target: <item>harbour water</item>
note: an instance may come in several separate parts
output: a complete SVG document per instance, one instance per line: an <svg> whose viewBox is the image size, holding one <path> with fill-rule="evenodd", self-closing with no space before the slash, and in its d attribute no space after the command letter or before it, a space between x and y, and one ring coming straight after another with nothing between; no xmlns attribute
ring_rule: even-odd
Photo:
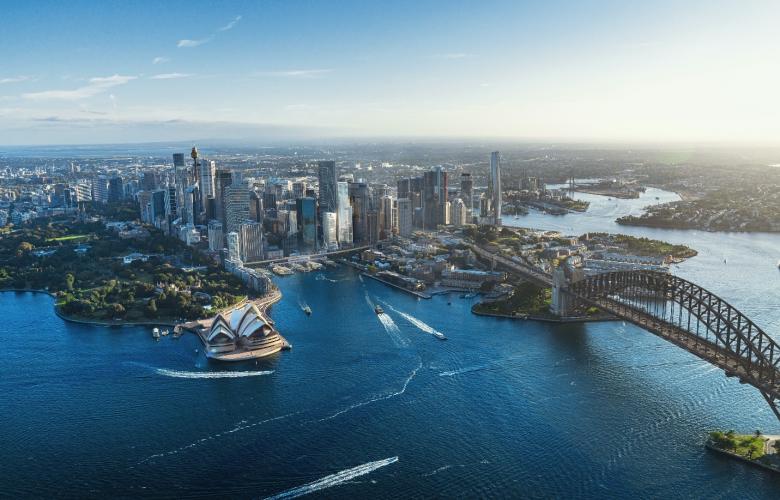
<svg viewBox="0 0 780 500"><path fill-rule="evenodd" d="M294 350L260 361L227 366L205 359L194 335L153 341L148 328L104 328L64 323L52 313L52 299L45 295L0 293L3 353L0 363L0 421L5 426L0 436L0 494L15 497L193 496L204 495L256 498L278 495L289 498L309 493L350 498L396 498L400 496L661 497L777 498L780 478L704 450L705 432L714 428L778 433L780 425L756 390L728 378L708 364L634 326L620 322L560 325L480 317L469 313L474 299L461 299L459 294L421 300L372 280L363 280L351 269L342 267L276 279L285 297L270 312ZM780 336L780 235L728 234L616 226L613 218L674 194L650 190L640 200L614 200L582 194L593 202L588 213L557 217L534 213L504 223L554 229L575 234L591 231L617 231L689 244L701 253L673 270L729 300L771 334ZM312 316L302 313L299 302L311 306ZM378 316L371 305L378 302L386 312ZM430 331L442 332L450 340L441 342Z"/></svg>

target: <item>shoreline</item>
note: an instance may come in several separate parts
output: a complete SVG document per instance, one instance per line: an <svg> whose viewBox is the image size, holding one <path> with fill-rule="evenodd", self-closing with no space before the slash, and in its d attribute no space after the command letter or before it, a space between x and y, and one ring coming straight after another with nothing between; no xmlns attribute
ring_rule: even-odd
<svg viewBox="0 0 780 500"><path fill-rule="evenodd" d="M749 459L741 455L719 447L711 443L709 439L705 443L705 448L714 452L722 454L731 458L737 459L745 463L765 469L776 473L780 473L780 468L761 462L758 460Z"/></svg>
<svg viewBox="0 0 780 500"><path fill-rule="evenodd" d="M604 322L619 321L619 318L607 315L603 316L587 317L588 316L576 317L558 318L529 314L523 314L513 315L498 313L483 312L474 310L474 306L472 306L471 313L480 316L500 318L514 320L523 320L541 322L560 324L575 323Z"/></svg>
<svg viewBox="0 0 780 500"><path fill-rule="evenodd" d="M175 327L177 323L171 320L163 319L156 321L150 320L136 321L120 320L112 321L85 319L67 316L60 311L55 301L53 308L55 315L64 321L79 324L104 327L110 328L115 327L153 326ZM58 298L55 294L47 290L39 289L1 289L0 293L23 293L44 294L54 299Z"/></svg>
<svg viewBox="0 0 780 500"><path fill-rule="evenodd" d="M780 234L780 231L759 231L737 230L726 230L714 229L690 226L691 227L675 226L660 224L653 224L629 222L621 222L616 218L615 223L620 226L639 227L643 227L655 229L675 230L684 231L701 231L709 233L740 234L768 234L772 235L776 234Z"/></svg>

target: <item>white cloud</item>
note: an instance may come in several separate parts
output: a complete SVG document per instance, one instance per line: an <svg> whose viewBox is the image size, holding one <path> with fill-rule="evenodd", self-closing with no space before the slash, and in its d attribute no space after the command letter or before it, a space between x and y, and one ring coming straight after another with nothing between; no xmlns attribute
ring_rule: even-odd
<svg viewBox="0 0 780 500"><path fill-rule="evenodd" d="M85 99L105 92L109 89L118 86L123 85L137 78L136 76L128 76L116 74L108 77L99 77L91 78L86 86L70 90L52 90L22 94L22 98L30 100L76 100Z"/></svg>
<svg viewBox="0 0 780 500"><path fill-rule="evenodd" d="M293 70L273 71L266 71L254 72L252 76L261 77L270 77L293 78L299 78L304 79L313 78L317 78L333 71L332 69L297 69Z"/></svg>
<svg viewBox="0 0 780 500"><path fill-rule="evenodd" d="M212 40L214 36L210 36L203 39L196 40L186 39L179 40L177 44L177 48L191 48L199 46L208 42Z"/></svg>
<svg viewBox="0 0 780 500"><path fill-rule="evenodd" d="M166 57L160 56L153 58L152 64L160 64L165 63L170 61L170 59Z"/></svg>
<svg viewBox="0 0 780 500"><path fill-rule="evenodd" d="M27 76L17 76L13 77L10 77L0 78L0 84L16 83L31 80L31 77Z"/></svg>
<svg viewBox="0 0 780 500"><path fill-rule="evenodd" d="M449 60L462 59L471 57L471 54L465 53L445 53L438 56L441 58Z"/></svg>
<svg viewBox="0 0 780 500"><path fill-rule="evenodd" d="M149 77L150 79L157 80L162 80L175 79L186 78L192 76L192 74L178 73L166 73L164 74L157 74Z"/></svg>
<svg viewBox="0 0 780 500"><path fill-rule="evenodd" d="M238 15L230 22L226 25L218 29L220 30L217 30L221 32L223 31L227 31L231 29L242 19L242 15Z"/></svg>
<svg viewBox="0 0 780 500"><path fill-rule="evenodd" d="M209 42L213 40L218 33L230 30L241 20L242 16L238 15L227 24L219 28L207 37L200 39L182 39L177 42L177 48L194 48Z"/></svg>

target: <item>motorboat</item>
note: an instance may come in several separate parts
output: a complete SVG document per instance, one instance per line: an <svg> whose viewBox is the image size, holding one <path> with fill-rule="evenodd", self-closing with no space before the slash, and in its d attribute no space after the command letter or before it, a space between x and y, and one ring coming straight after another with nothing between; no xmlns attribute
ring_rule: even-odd
<svg viewBox="0 0 780 500"><path fill-rule="evenodd" d="M160 338L160 332L159 328L155 327L152 330L152 334L153 338L158 339Z"/></svg>
<svg viewBox="0 0 780 500"><path fill-rule="evenodd" d="M442 340L447 340L447 338L443 333L439 332L434 332L433 334L437 339Z"/></svg>
<svg viewBox="0 0 780 500"><path fill-rule="evenodd" d="M379 315L384 313L384 311L380 305L375 305L374 310L377 315Z"/></svg>
<svg viewBox="0 0 780 500"><path fill-rule="evenodd" d="M163 330L161 332L162 337L163 336L167 336L169 334L169 330L167 329Z"/></svg>
<svg viewBox="0 0 780 500"><path fill-rule="evenodd" d="M302 310L308 316L312 314L312 311L310 307L309 306L305 306Z"/></svg>

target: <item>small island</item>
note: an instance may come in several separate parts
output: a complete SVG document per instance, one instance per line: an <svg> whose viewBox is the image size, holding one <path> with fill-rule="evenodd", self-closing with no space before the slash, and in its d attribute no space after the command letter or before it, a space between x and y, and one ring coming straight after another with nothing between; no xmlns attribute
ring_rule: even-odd
<svg viewBox="0 0 780 500"><path fill-rule="evenodd" d="M711 432L705 444L707 448L724 454L780 473L780 436L764 435L758 430L753 434L737 434L732 429L726 432L718 431Z"/></svg>

